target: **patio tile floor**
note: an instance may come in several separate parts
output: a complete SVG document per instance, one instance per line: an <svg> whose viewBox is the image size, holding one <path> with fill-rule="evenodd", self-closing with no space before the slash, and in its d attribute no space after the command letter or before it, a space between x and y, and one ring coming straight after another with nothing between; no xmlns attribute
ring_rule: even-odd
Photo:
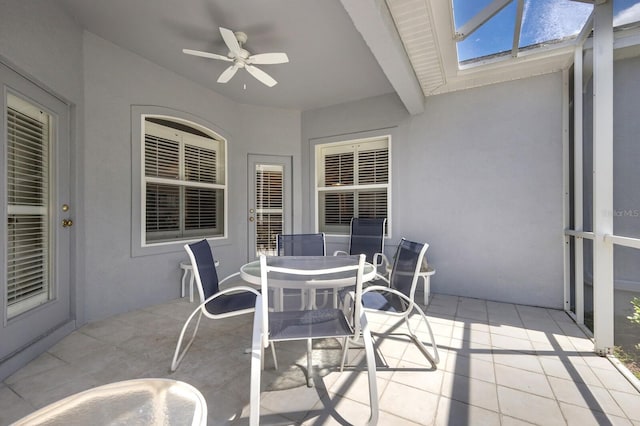
<svg viewBox="0 0 640 426"><path fill-rule="evenodd" d="M427 310L440 352L441 363L434 369L410 341L401 334L404 326L398 327L381 315L368 317L374 331L392 328L396 336L376 338L378 349L378 382L381 425L531 425L640 425L640 394L609 361L590 352L593 343L569 317L561 311L436 294ZM115 381L145 377L162 377L185 381L199 389L207 400L209 425L248 425L250 361L244 350L250 346L253 316L203 322L195 342L177 372L169 373L169 366L178 334L184 320L196 305L180 299L86 325L71 334L0 384L0 425L7 425L37 409L73 393ZM304 386L305 346L294 343L277 345L280 371L275 370L268 350L262 379L261 424L341 425L365 423L369 413L366 375L362 370L362 349L350 349L349 366L343 373L338 372L340 348L336 341L314 342L314 388Z"/></svg>

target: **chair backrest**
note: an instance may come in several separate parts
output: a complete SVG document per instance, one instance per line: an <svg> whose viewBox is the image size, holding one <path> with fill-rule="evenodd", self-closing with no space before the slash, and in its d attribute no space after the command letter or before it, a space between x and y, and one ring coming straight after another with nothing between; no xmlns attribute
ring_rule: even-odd
<svg viewBox="0 0 640 426"><path fill-rule="evenodd" d="M373 263L373 258L376 253L384 253L384 237L386 222L386 218L367 219L363 218L352 218L351 223L350 245L349 252L351 255L360 254L366 254L366 262Z"/></svg>
<svg viewBox="0 0 640 426"><path fill-rule="evenodd" d="M186 244L184 246L190 258L193 272L199 293L201 302L202 302L219 291L219 281L211 248L209 244L205 239L196 243Z"/></svg>
<svg viewBox="0 0 640 426"><path fill-rule="evenodd" d="M325 277L331 281L336 281L336 274L340 275L340 280L349 280L343 284L349 286L355 286L355 298L351 314L354 336L358 336L360 332L360 314L362 310L362 289L365 259L365 255L351 256L317 256L311 259L307 256L290 257L267 256L260 254L261 276L262 314L262 323L265 328L263 332L263 345L267 348L269 339L269 288L273 288L269 283L273 280L277 280L279 288L288 288L286 282L291 282L291 288L300 288L302 282L309 280L321 281ZM292 311L296 316L300 315L300 310Z"/></svg>
<svg viewBox="0 0 640 426"><path fill-rule="evenodd" d="M322 256L326 255L325 242L325 233L316 233L314 234L278 234L276 242L277 254L279 256Z"/></svg>
<svg viewBox="0 0 640 426"><path fill-rule="evenodd" d="M426 251L429 245L426 243L420 243L407 240L402 238L397 249L390 277L390 287L399 291L413 300L419 273L421 268Z"/></svg>

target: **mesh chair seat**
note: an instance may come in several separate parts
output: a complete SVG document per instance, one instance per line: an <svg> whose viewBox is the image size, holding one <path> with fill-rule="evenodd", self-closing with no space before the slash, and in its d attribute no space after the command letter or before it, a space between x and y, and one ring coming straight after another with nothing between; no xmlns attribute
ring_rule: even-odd
<svg viewBox="0 0 640 426"><path fill-rule="evenodd" d="M310 338L335 338L353 336L354 330L346 320L342 311L338 309L319 309L312 311L293 311L273 312L269 314L269 336L270 340L275 341L298 340Z"/></svg>
<svg viewBox="0 0 640 426"><path fill-rule="evenodd" d="M396 297L389 297L377 292L369 292L362 295L362 302L363 308L373 310L389 312L397 312L402 310L400 298Z"/></svg>
<svg viewBox="0 0 640 426"><path fill-rule="evenodd" d="M242 292L242 293L229 294L221 295L205 304L205 308L207 312L213 315L220 315L246 309L253 309L255 306L256 295L252 293L246 293Z"/></svg>

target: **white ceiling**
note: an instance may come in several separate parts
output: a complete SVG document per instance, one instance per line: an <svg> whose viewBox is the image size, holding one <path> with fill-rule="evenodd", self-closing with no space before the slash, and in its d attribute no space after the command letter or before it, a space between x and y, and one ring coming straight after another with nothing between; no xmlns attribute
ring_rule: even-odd
<svg viewBox="0 0 640 426"><path fill-rule="evenodd" d="M411 114L421 114L428 96L567 69L572 63L576 42L582 41L591 29L588 24L577 39L546 48L540 48L510 57L478 62L472 66L460 67L457 60L455 33L450 0L85 0L56 0L87 30L202 85L241 103L305 110L323 107L390 93L395 91ZM219 31L220 26L248 34L248 41L244 47L251 53L286 52L291 60L287 64L259 66L279 82L269 89L241 69L229 83L220 84L215 81L229 63L182 54L182 49L186 48L226 55L227 51ZM640 37L636 29L628 45L640 46Z"/></svg>
<svg viewBox="0 0 640 426"><path fill-rule="evenodd" d="M394 90L339 0L94 0L58 0L61 5L87 30L170 70L241 103L305 110L337 104L392 92ZM288 64L259 66L277 80L278 84L272 88L266 87L242 70L228 83L219 85L216 81L220 73L228 66L226 62L185 55L181 49L188 48L227 55L227 51L218 30L219 26L247 33L249 39L244 47L252 53L286 52L291 60Z"/></svg>

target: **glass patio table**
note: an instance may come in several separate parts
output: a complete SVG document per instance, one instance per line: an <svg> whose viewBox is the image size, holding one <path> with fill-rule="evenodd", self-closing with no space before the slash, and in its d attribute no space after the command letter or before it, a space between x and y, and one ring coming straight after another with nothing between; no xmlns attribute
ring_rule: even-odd
<svg viewBox="0 0 640 426"><path fill-rule="evenodd" d="M58 425L122 425L126 424L141 425L170 425L203 426L207 424L207 406L204 396L194 387L184 382L161 378L143 378L112 383L96 387L70 396L44 407L14 423L13 426Z"/></svg>
<svg viewBox="0 0 640 426"><path fill-rule="evenodd" d="M336 289L355 285L355 279L347 273L326 274L321 277L313 276L297 276L287 275L279 278L277 273L270 273L269 286L280 290L280 294L276 299L276 309L280 309L283 305L282 294L282 288L295 289L309 292L308 303L308 308L315 309L315 290L320 289ZM342 256L277 256L272 258L270 265L287 268L318 270L333 268L340 266ZM256 260L243 265L240 270L240 276L244 281L257 286L261 286L261 274L260 261ZM363 283L374 279L376 275L376 266L365 262L363 274ZM337 303L336 293L334 291L334 308Z"/></svg>

